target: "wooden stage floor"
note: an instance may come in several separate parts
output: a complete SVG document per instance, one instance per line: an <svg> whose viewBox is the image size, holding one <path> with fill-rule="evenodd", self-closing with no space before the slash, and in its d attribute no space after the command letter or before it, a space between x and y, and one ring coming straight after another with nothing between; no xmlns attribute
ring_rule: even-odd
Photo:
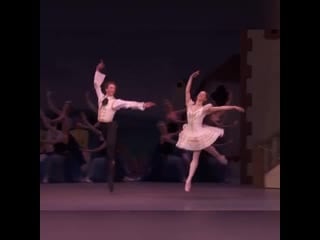
<svg viewBox="0 0 320 240"><path fill-rule="evenodd" d="M164 239L183 240L193 239L210 240L214 239L225 240L280 240L280 191L259 189L249 187L202 183L195 183L191 193L184 193L182 183L116 183L115 192L109 193L106 184L52 184L40 185L40 240L86 240L90 239L99 240L116 240L120 239L127 240L143 239L152 240Z"/></svg>

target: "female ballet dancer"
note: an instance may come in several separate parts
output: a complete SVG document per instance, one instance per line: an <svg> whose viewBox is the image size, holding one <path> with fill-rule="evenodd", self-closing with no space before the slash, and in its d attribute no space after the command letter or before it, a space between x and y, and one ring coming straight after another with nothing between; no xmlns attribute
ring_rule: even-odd
<svg viewBox="0 0 320 240"><path fill-rule="evenodd" d="M191 182L197 168L199 160L200 153L203 149L213 156L219 161L224 164L227 164L227 160L225 156L220 154L215 148L213 144L218 138L223 136L224 130L220 128L204 125L203 122L204 117L210 114L214 113L218 111L237 110L237 111L244 112L243 108L236 106L227 106L213 107L212 104L208 104L204 105L207 100L207 93L204 91L202 91L197 95L196 102L192 101L190 92L193 79L197 77L200 73L198 70L190 75L185 91L185 102L187 110L187 124L183 125L183 130L180 132L178 141L176 145L179 148L191 151L193 152L192 161L190 162L189 173L185 183L185 191L189 192L191 188Z"/></svg>

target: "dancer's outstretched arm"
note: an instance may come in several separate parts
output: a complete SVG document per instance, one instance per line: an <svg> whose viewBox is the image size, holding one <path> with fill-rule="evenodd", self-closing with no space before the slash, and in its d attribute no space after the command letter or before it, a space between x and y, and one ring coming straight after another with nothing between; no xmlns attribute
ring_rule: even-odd
<svg viewBox="0 0 320 240"><path fill-rule="evenodd" d="M185 89L185 104L188 105L191 99L191 88L193 79L197 77L200 73L200 71L195 71L197 72L192 73L189 78Z"/></svg>
<svg viewBox="0 0 320 240"><path fill-rule="evenodd" d="M209 106L208 108L207 106L206 113L209 114L219 111L224 111L235 110L240 112L244 112L245 111L242 107L236 106L221 106L217 107Z"/></svg>
<svg viewBox="0 0 320 240"><path fill-rule="evenodd" d="M116 100L115 100L112 106L112 107L114 110L125 109L129 109L140 110L142 111L148 108L155 106L155 103L151 102L145 102L127 101L119 99L118 99Z"/></svg>

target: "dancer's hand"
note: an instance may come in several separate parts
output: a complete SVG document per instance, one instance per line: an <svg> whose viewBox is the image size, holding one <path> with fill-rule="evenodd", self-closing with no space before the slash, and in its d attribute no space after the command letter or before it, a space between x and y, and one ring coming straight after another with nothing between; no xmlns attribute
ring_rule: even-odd
<svg viewBox="0 0 320 240"><path fill-rule="evenodd" d="M193 79L199 76L200 72L198 69L197 71L191 74L190 77L191 78Z"/></svg>
<svg viewBox="0 0 320 240"><path fill-rule="evenodd" d="M240 112L245 112L244 108L236 106L235 105L234 109Z"/></svg>
<svg viewBox="0 0 320 240"><path fill-rule="evenodd" d="M105 65L102 59L101 59L99 63L96 68L97 71L102 71L105 67Z"/></svg>
<svg viewBox="0 0 320 240"><path fill-rule="evenodd" d="M152 107L156 105L154 102L145 102L143 106L144 106L145 109Z"/></svg>

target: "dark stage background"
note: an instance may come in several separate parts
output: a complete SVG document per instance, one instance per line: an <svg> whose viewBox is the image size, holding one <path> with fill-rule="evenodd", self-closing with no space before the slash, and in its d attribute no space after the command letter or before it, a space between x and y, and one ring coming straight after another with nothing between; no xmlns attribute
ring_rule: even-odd
<svg viewBox="0 0 320 240"><path fill-rule="evenodd" d="M61 104L69 98L77 107L85 107L84 92L90 89L94 98L92 79L95 65L101 57L105 60L109 76L119 84L118 95L125 99L148 100L159 102L162 98L171 97L175 94L177 81L188 77L193 70L200 69L203 75L216 67L233 54L239 53L240 30L248 28L263 28L266 22L262 2L254 0L220 0L209 3L187 4L151 4L147 5L131 4L121 1L116 4L109 1L92 1L84 3L77 1L41 1L40 34L40 86L41 104L44 104L46 89L54 92L56 101ZM158 111L154 110L149 113L153 115Z"/></svg>

